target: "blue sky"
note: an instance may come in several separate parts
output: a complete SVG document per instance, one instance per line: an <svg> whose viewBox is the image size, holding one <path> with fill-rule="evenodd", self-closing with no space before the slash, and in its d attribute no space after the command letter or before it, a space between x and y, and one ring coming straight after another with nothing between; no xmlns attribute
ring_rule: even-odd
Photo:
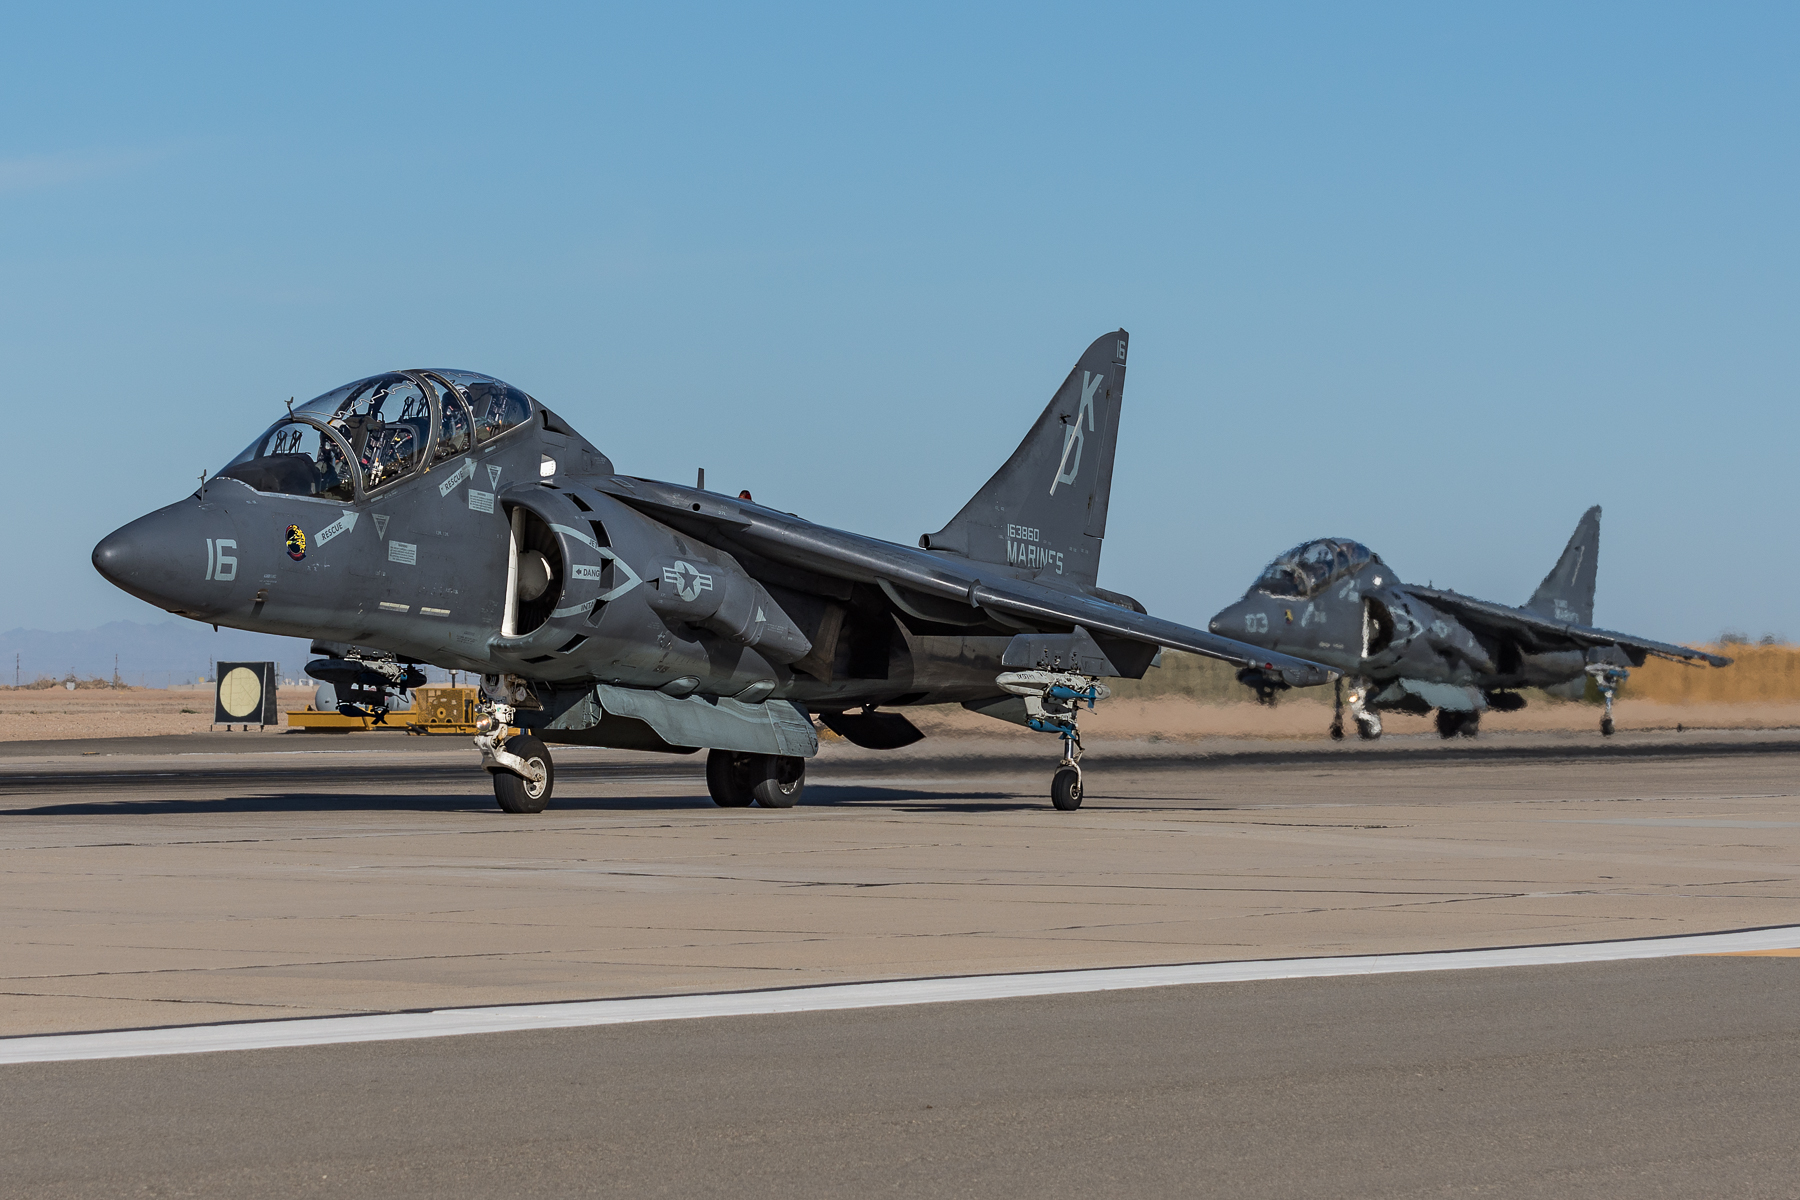
<svg viewBox="0 0 1800 1200"><path fill-rule="evenodd" d="M301 8L45 6L10 13L0 99L0 343L9 413L0 627L70 628L155 615L91 571L92 543L133 516L182 496L259 432L285 401L396 365L466 366L514 381L562 413L629 473L708 482L817 519L909 543L943 523L1003 459L1089 339L1123 325L1135 338L1102 580L1172 618L1201 624L1280 549L1320 533L1353 536L1378 549L1402 577L1520 603L1550 566L1583 508L1605 504L1597 623L1687 641L1734 629L1799 636L1800 556L1792 548L1799 243L1800 11L1784 5L770 6L318 5Z"/></svg>

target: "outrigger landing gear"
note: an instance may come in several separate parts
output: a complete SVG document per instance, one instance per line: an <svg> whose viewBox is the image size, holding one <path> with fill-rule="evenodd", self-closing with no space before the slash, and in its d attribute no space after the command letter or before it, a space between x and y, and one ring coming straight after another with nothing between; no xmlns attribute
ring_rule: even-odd
<svg viewBox="0 0 1800 1200"><path fill-rule="evenodd" d="M1052 783L1051 800L1057 810L1072 811L1081 807L1083 788L1080 761L1083 753L1078 726L1079 707L1084 701L1091 712L1096 702L1109 696L1110 690L1091 677L1070 672L1046 670L1029 670L1003 673L995 679L1000 688L1024 699L1029 726L1036 731L1058 734L1063 744L1063 755Z"/></svg>
<svg viewBox="0 0 1800 1200"><path fill-rule="evenodd" d="M1628 669L1609 664L1595 663L1587 665L1586 672L1592 677L1604 700L1605 709L1600 728L1603 736L1611 737L1614 733L1613 706L1616 690L1629 678Z"/></svg>
<svg viewBox="0 0 1800 1200"><path fill-rule="evenodd" d="M519 707L541 708L528 684L515 676L484 675L474 745L483 753L482 767L492 775L497 805L508 813L541 813L546 807L553 791L554 769L549 752L539 739L528 734L506 737Z"/></svg>

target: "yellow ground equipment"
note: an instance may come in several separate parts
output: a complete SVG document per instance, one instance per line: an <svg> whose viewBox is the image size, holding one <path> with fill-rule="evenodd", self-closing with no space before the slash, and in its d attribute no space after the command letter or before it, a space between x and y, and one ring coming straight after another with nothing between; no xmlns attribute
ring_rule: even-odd
<svg viewBox="0 0 1800 1200"><path fill-rule="evenodd" d="M344 715L334 711L319 711L309 705L306 709L289 711L287 715L289 727L321 732L388 731L412 734L473 734L479 690L474 687L450 686L432 686L413 689L412 708L391 710L383 723L378 724L368 717Z"/></svg>
<svg viewBox="0 0 1800 1200"><path fill-rule="evenodd" d="M416 734L455 733L474 734L479 689L472 687L448 686L414 688L410 721L404 722L407 732Z"/></svg>

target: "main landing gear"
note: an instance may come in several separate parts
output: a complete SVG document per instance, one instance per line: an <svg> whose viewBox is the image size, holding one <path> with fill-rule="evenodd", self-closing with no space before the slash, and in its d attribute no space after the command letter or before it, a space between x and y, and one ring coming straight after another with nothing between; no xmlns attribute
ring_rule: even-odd
<svg viewBox="0 0 1800 1200"><path fill-rule="evenodd" d="M1439 708L1436 715L1436 725L1439 736L1446 740L1459 736L1470 738L1477 736L1479 729L1480 713L1476 711L1457 711Z"/></svg>
<svg viewBox="0 0 1800 1200"><path fill-rule="evenodd" d="M747 807L753 803L763 808L789 808L797 804L803 791L806 762L805 758L714 749L708 752L706 772L709 793L717 806L724 807Z"/></svg>
<svg viewBox="0 0 1800 1200"><path fill-rule="evenodd" d="M1587 674L1593 679L1603 698L1605 708L1600 728L1603 736L1611 737L1614 733L1613 707L1615 692L1629 678L1629 671L1624 668L1608 664L1594 663L1585 668Z"/></svg>
<svg viewBox="0 0 1800 1200"><path fill-rule="evenodd" d="M1084 701L1091 712L1097 701L1108 697L1111 691L1091 677L1070 672L1046 670L1027 670L1003 673L995 679L1002 689L1024 699L1029 726L1036 731L1058 734L1063 744L1063 755L1052 781L1051 797L1054 808L1064 811L1078 810L1084 797L1080 761L1083 753L1078 726L1079 707Z"/></svg>
<svg viewBox="0 0 1800 1200"><path fill-rule="evenodd" d="M1373 740L1381 737L1382 727L1379 715L1366 707L1368 684L1358 681L1353 683L1347 697L1358 735L1362 740ZM1342 677L1334 681L1334 711L1329 733L1333 740L1342 740L1345 735L1343 713L1346 697Z"/></svg>
<svg viewBox="0 0 1800 1200"><path fill-rule="evenodd" d="M536 708L542 707L526 683L514 676L484 676L475 745L483 754L482 766L492 775L497 806L509 813L541 813L547 807L553 790L554 768L551 756L541 740L529 734L506 737L519 707Z"/></svg>

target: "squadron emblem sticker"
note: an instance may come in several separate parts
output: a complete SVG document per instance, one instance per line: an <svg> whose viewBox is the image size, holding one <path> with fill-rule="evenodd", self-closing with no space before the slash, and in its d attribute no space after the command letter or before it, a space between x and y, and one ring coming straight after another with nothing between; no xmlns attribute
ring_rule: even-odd
<svg viewBox="0 0 1800 1200"><path fill-rule="evenodd" d="M288 556L295 561L300 561L304 559L306 551L306 536L303 530L297 525L290 525L286 528L285 539Z"/></svg>

